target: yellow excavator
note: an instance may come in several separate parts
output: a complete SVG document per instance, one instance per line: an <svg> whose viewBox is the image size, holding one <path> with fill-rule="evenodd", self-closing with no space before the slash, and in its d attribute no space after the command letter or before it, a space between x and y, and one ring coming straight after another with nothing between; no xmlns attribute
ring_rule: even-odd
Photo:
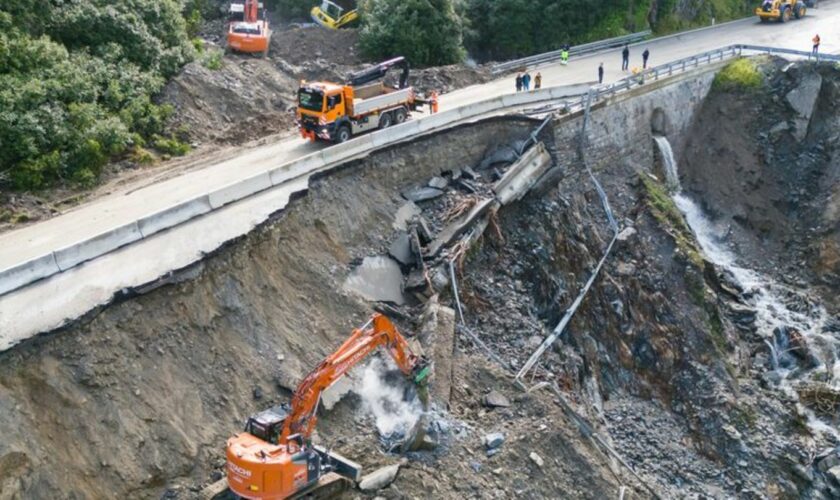
<svg viewBox="0 0 840 500"><path fill-rule="evenodd" d="M761 6L757 7L755 11L761 22L777 21L783 23L793 18L800 19L806 15L807 9L806 2L802 0L764 0Z"/></svg>
<svg viewBox="0 0 840 500"><path fill-rule="evenodd" d="M338 29L351 23L357 20L359 16L358 9L354 2L344 2L343 6L329 0L322 0L321 6L314 6L310 13L313 21L322 26L332 29Z"/></svg>

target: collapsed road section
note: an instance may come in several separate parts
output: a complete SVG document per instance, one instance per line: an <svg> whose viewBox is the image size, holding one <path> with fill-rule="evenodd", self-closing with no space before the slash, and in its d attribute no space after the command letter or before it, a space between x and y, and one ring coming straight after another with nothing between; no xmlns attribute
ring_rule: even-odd
<svg viewBox="0 0 840 500"><path fill-rule="evenodd" d="M0 496L195 498L229 474L224 444L255 414L291 401L302 380L376 310L392 319L416 352L434 363L427 408L415 403L385 356L361 365L324 392L310 444L358 463L362 470L351 497L610 498L717 496L827 498L840 488L830 384L820 385L838 309L825 300L826 322L814 336L768 331L751 308L764 294L742 287L695 236L669 189L675 171L692 196L712 198L694 141L712 121L746 119L749 108L779 120L798 117L783 100L759 100L748 91L719 84L714 70L646 87L592 106L585 131L587 170L578 155L584 112L538 120L515 116L491 119L388 148L311 178L310 190L251 232L156 286L129 294L53 335L35 337L0 355L0 418ZM831 134L839 75L834 68L820 68L821 82L803 142L796 142L797 122L775 132L787 146L776 158L809 157L816 187L837 175ZM551 334L593 273L614 232L606 220L601 196L590 175L598 180L619 228L613 250L561 337L547 348L524 377L530 392L515 388L511 377ZM798 96L814 78L806 65L772 64L761 68L768 77L767 92ZM766 122L754 120L705 139L715 143L737 137L745 148L763 144ZM831 183L809 208L825 203L825 228L834 227ZM810 283L826 296L837 285L803 272L798 292ZM812 399L796 397L793 382L806 378ZM821 363L788 350L805 343ZM742 107L731 116L716 114L725 102ZM820 249L830 230L810 242ZM750 266L756 255L747 255L739 265ZM763 199L760 190L748 189L754 200ZM712 159L722 169L728 158ZM737 248L748 253L749 238Z"/></svg>

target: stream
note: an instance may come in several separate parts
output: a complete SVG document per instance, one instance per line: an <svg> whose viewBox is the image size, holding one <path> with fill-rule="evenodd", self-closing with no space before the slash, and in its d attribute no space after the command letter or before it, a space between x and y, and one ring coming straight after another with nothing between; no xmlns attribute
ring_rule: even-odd
<svg viewBox="0 0 840 500"><path fill-rule="evenodd" d="M701 207L682 190L678 173L678 166L667 138L663 136L653 136L661 155L666 176L666 185L675 203L684 215L707 259L722 269L742 292L741 297L746 307L738 311L745 320L740 324L755 330L763 339L767 346L774 379L781 389L798 401L799 397L795 387L799 383L817 381L828 384L830 388L840 390L840 340L827 329L829 317L824 307L805 292L791 288L764 274L742 266L738 258L726 245L723 239L729 230L728 226L717 225L707 217ZM799 411L807 416L811 429L830 433L839 442L840 436L836 428L818 419L812 411L799 402Z"/></svg>

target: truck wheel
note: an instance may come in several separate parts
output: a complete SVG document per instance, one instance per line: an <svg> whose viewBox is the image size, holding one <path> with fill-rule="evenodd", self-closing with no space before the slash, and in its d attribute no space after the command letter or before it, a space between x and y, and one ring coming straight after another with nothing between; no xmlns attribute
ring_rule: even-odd
<svg viewBox="0 0 840 500"><path fill-rule="evenodd" d="M780 15L779 21L780 23L784 23L789 20L791 16L791 12L790 7L785 7L782 11Z"/></svg>
<svg viewBox="0 0 840 500"><path fill-rule="evenodd" d="M351 132L348 126L344 125L344 126L339 127L335 135L335 143L343 143L347 141L351 138Z"/></svg>
<svg viewBox="0 0 840 500"><path fill-rule="evenodd" d="M405 122L407 117L407 114L405 109L403 108L399 108L394 112L395 116L395 121L397 124L401 124Z"/></svg>
<svg viewBox="0 0 840 500"><path fill-rule="evenodd" d="M384 129L390 127L392 124L393 119L390 113L384 113L380 115L379 123L379 127L380 129Z"/></svg>
<svg viewBox="0 0 840 500"><path fill-rule="evenodd" d="M798 20L804 17L806 13L806 8L804 4L800 4L797 9L795 16Z"/></svg>

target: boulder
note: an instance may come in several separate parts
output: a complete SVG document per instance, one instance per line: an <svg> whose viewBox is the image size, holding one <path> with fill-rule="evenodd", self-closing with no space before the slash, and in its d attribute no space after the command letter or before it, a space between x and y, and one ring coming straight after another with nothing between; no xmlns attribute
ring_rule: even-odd
<svg viewBox="0 0 840 500"><path fill-rule="evenodd" d="M821 472L827 472L828 470L838 466L840 466L840 458L836 453L832 452L832 453L823 458L817 462L817 469Z"/></svg>
<svg viewBox="0 0 840 500"><path fill-rule="evenodd" d="M411 240L407 232L400 231L389 247L388 254L402 265L407 266L414 263L415 259L412 250Z"/></svg>
<svg viewBox="0 0 840 500"><path fill-rule="evenodd" d="M376 491L386 487L392 483L396 478L400 468L399 464L389 465L364 476L359 484L359 489L363 491Z"/></svg>
<svg viewBox="0 0 840 500"><path fill-rule="evenodd" d="M798 116L794 121L795 124L794 135L800 142L806 135L821 87L822 79L820 75L816 73L810 73L804 76L800 84L786 95L786 99L792 108L797 112Z"/></svg>
<svg viewBox="0 0 840 500"><path fill-rule="evenodd" d="M542 458L535 452L530 452L529 457L538 467L542 468L544 464L544 462Z"/></svg>
<svg viewBox="0 0 840 500"><path fill-rule="evenodd" d="M484 396L483 401L484 406L492 408L499 407L510 407L510 402L504 395L497 391L494 390Z"/></svg>
<svg viewBox="0 0 840 500"><path fill-rule="evenodd" d="M627 227L619 233L617 237L617 241L622 242L628 242L637 234L637 230L633 227Z"/></svg>
<svg viewBox="0 0 840 500"><path fill-rule="evenodd" d="M493 450L501 447L505 440L504 434L500 433L491 433L484 436L484 441L485 447L489 450Z"/></svg>
<svg viewBox="0 0 840 500"><path fill-rule="evenodd" d="M448 181L442 177L436 176L429 180L428 185L429 187L442 190L447 187Z"/></svg>
<svg viewBox="0 0 840 500"><path fill-rule="evenodd" d="M443 191L439 189L428 187L421 187L404 191L402 194L403 197L413 202L417 202L429 200L436 198L442 195Z"/></svg>
<svg viewBox="0 0 840 500"><path fill-rule="evenodd" d="M840 486L840 465L831 468L826 471L825 474L830 481L836 486Z"/></svg>

